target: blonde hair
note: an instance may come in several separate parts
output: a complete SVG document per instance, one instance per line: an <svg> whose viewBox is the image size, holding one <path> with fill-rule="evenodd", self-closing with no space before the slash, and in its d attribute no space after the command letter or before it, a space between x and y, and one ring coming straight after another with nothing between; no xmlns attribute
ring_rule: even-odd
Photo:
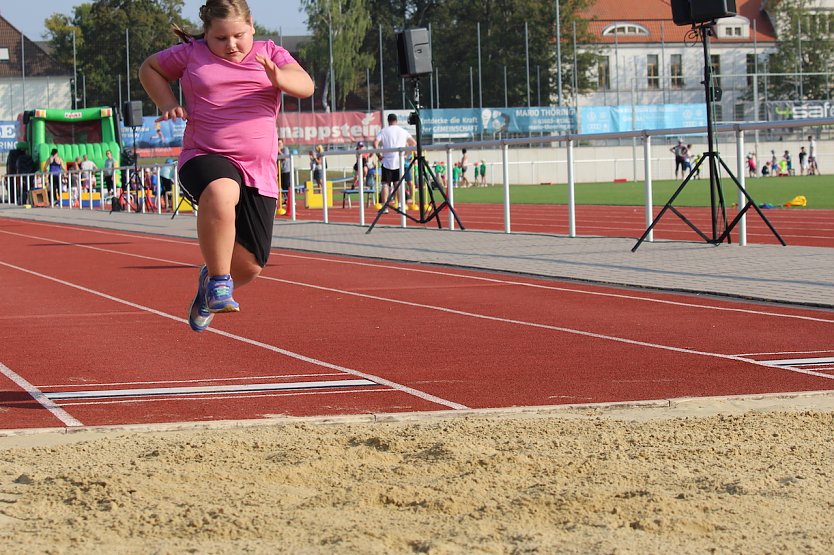
<svg viewBox="0 0 834 555"><path fill-rule="evenodd" d="M246 0L206 0L206 4L199 8L199 17L203 24L203 32L197 35L189 33L174 23L172 29L182 42L188 43L196 39L202 39L214 20L238 18L248 21L251 19L251 12Z"/></svg>

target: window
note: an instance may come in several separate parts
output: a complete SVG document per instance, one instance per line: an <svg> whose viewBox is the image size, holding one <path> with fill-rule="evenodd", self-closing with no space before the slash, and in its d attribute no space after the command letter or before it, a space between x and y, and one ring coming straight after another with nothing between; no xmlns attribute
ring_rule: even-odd
<svg viewBox="0 0 834 555"><path fill-rule="evenodd" d="M713 85L717 87L721 87L720 75L721 71L720 62L720 55L710 54L710 62L712 77Z"/></svg>
<svg viewBox="0 0 834 555"><path fill-rule="evenodd" d="M755 54L748 53L746 56L746 62L747 84L748 86L752 86L754 82L754 76L758 73L757 69L756 58Z"/></svg>
<svg viewBox="0 0 834 555"><path fill-rule="evenodd" d="M746 117L745 118L746 107L744 103L736 103L734 106L734 121L745 121Z"/></svg>
<svg viewBox="0 0 834 555"><path fill-rule="evenodd" d="M606 90L610 89L610 65L609 57L605 56L600 56L598 59L597 75L598 83L598 90Z"/></svg>
<svg viewBox="0 0 834 555"><path fill-rule="evenodd" d="M10 57L9 50L8 48L0 48L0 61L9 61Z"/></svg>
<svg viewBox="0 0 834 555"><path fill-rule="evenodd" d="M654 54L647 55L647 84L648 88L656 89L660 88L659 71L658 55Z"/></svg>
<svg viewBox="0 0 834 555"><path fill-rule="evenodd" d="M671 87L676 88L681 88L684 86L682 62L682 54L672 54L670 58L670 67Z"/></svg>
<svg viewBox="0 0 834 555"><path fill-rule="evenodd" d="M632 23L623 23L621 22L612 24L604 28L602 32L603 36L611 36L615 35L622 36L649 36L649 32L647 28L641 25Z"/></svg>

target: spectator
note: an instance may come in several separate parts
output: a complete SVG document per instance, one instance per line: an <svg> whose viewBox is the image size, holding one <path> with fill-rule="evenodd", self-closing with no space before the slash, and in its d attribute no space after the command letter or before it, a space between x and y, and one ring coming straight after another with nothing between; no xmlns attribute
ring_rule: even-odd
<svg viewBox="0 0 834 555"><path fill-rule="evenodd" d="M461 152L462 154L459 166L460 168L460 178L459 182L461 187L468 187L471 185L467 178L466 174L468 167L469 160L468 159L467 149L463 148Z"/></svg>
<svg viewBox="0 0 834 555"><path fill-rule="evenodd" d="M108 189L108 193L112 195L114 187L115 161L113 157L112 151L108 149L106 152L106 158L104 162L103 176L105 185Z"/></svg>
<svg viewBox="0 0 834 555"><path fill-rule="evenodd" d="M398 125L396 114L390 113L387 118L388 126L382 129L377 135L374 142L374 148L391 149L403 148L407 146L415 146L416 142L409 132ZM400 180L400 152L393 151L377 154L381 164L380 173L380 180L382 184L382 197L386 203L389 196L390 188Z"/></svg>
<svg viewBox="0 0 834 555"><path fill-rule="evenodd" d="M163 208L167 208L167 200L172 192L174 175L176 170L176 161L170 158L166 160L164 165L159 168L159 176L161 192L160 199Z"/></svg>
<svg viewBox="0 0 834 555"><path fill-rule="evenodd" d="M808 156L808 175L819 175L819 172L817 164L816 143L813 136L809 135L808 138L809 143Z"/></svg>
<svg viewBox="0 0 834 555"><path fill-rule="evenodd" d="M413 164L414 156L413 152L408 152L406 156L404 163L405 179L406 189L405 191L407 204L417 197L415 197L414 172L418 170Z"/></svg>
<svg viewBox="0 0 834 555"><path fill-rule="evenodd" d="M283 139L279 137L278 142L278 155L287 157L280 160L278 160L278 166L280 177L280 184L282 195L287 195L292 181L291 176L289 155L291 155L290 150L284 143Z"/></svg>
<svg viewBox="0 0 834 555"><path fill-rule="evenodd" d="M783 159L785 163L785 175L793 175L794 171L792 165L792 158L788 150L784 150Z"/></svg>
<svg viewBox="0 0 834 555"><path fill-rule="evenodd" d="M323 149L322 145L318 145L309 153L310 163L311 182L312 180L314 187L318 187L323 192L323 181L323 162L322 157Z"/></svg>
<svg viewBox="0 0 834 555"><path fill-rule="evenodd" d="M480 185L483 186L487 186L486 177L486 170L487 168L485 160L481 160L480 163L480 173L479 171Z"/></svg>
<svg viewBox="0 0 834 555"><path fill-rule="evenodd" d="M748 177L757 177L757 163L755 155L753 152L749 152L746 158L747 164L747 168L748 172L747 173Z"/></svg>
<svg viewBox="0 0 834 555"><path fill-rule="evenodd" d="M673 152L675 159L675 178L684 177L684 165L685 161L688 156L688 152L682 139L679 139L677 145L671 148L670 151Z"/></svg>
<svg viewBox="0 0 834 555"><path fill-rule="evenodd" d="M364 142L359 141L356 146L357 153L362 164L361 173L364 188L367 189L368 158L367 153L360 153L359 151L365 147ZM358 187L360 174L359 161L353 164L353 176L352 189L356 189Z"/></svg>
<svg viewBox="0 0 834 555"><path fill-rule="evenodd" d="M761 170L761 174L764 178L765 177L769 176L771 173L771 162L767 161L764 165Z"/></svg>
<svg viewBox="0 0 834 555"><path fill-rule="evenodd" d="M96 180L94 170L98 169L96 163L89 159L88 154L84 154L81 162L80 163L80 168L82 172L81 177L84 190L91 191L96 184Z"/></svg>
<svg viewBox="0 0 834 555"><path fill-rule="evenodd" d="M67 169L65 162L63 160L58 154L57 148L53 148L48 159L47 159L45 168L50 175L50 189L52 190L53 198L53 204L58 205L61 192L62 175Z"/></svg>
<svg viewBox="0 0 834 555"><path fill-rule="evenodd" d="M801 175L805 175L807 170L808 170L808 166L807 153L803 145L800 149L798 156L799 160L800 170Z"/></svg>

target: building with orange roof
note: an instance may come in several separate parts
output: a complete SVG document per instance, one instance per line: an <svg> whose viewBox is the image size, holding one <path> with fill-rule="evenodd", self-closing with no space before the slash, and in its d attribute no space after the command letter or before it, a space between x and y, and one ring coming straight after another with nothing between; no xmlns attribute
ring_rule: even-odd
<svg viewBox="0 0 834 555"><path fill-rule="evenodd" d="M35 106L57 108L70 108L72 97L70 82L72 78L72 68L67 68L55 61L41 45L31 40L0 14L0 121L15 120L18 114Z"/></svg>
<svg viewBox="0 0 834 555"><path fill-rule="evenodd" d="M598 51L597 90L578 99L579 106L704 103L706 95L704 85L704 51L701 39L691 26L680 26L673 23L671 0L598 0L582 15L590 20L589 30L595 38L588 48ZM764 60L776 47L776 31L766 8L773 0L736 0L737 15L716 19L709 43L710 57L717 87L722 91L721 100L715 103L716 120L723 121L753 119L755 110L751 95L754 82L753 75L765 73Z"/></svg>

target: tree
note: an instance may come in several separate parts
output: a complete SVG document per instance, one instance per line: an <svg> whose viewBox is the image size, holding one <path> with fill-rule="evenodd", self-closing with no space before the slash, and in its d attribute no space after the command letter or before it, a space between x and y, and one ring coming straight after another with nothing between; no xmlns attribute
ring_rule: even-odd
<svg viewBox="0 0 834 555"><path fill-rule="evenodd" d="M818 2L811 0L780 0L773 9L772 18L776 23L777 37L776 52L767 59L769 73L789 74L782 77L768 79L768 95L770 99L792 100L813 99L821 100L829 97L834 83L829 83L828 73L832 71L833 65L834 39L831 34L834 29L834 18L828 11L817 11Z"/></svg>
<svg viewBox="0 0 834 555"><path fill-rule="evenodd" d="M78 78L83 80L88 105L116 106L120 100L143 99L146 111L154 112L155 108L144 92L137 78L138 67L146 57L175 43L177 38L170 32L172 22L189 28L188 22L179 15L185 0L97 0L75 6L71 19L59 14L55 14L46 19L46 26L56 60L73 67L73 31L75 35L75 47ZM81 96L82 83L78 83L78 91ZM128 68L128 47L130 64Z"/></svg>
<svg viewBox="0 0 834 555"><path fill-rule="evenodd" d="M435 90L424 96L423 103L439 89L440 98L435 101L444 107L463 107L478 103L482 95L484 105L504 105L504 70L506 66L508 104L518 106L527 104L527 68L525 64L525 25L526 21L530 58L531 89L536 90L536 67L541 69L543 99L552 99L556 84L555 67L555 8L552 0L364 0L369 9L365 16L368 22L365 35L357 48L366 55L353 64L354 75L367 68L374 71L375 90L369 92L378 98L379 64L382 63L385 103L399 105L403 83L399 73L394 33L398 29L428 26L431 35ZM560 0L562 72L563 95L573 94L573 23L576 22L577 43L588 42L587 21L576 18L579 11L588 5L591 0ZM328 67L327 26L321 27L321 11L329 2L307 0L308 23L314 31L314 41L305 54L316 68ZM578 86L581 91L592 83L587 74L595 62L593 53L586 52L578 56ZM477 76L478 62L478 26L481 34L481 75ZM333 48L335 60L345 54L345 50ZM470 86L470 67L474 83ZM483 91L478 90L479 76ZM428 85L429 79L423 79L424 85Z"/></svg>
<svg viewBox="0 0 834 555"><path fill-rule="evenodd" d="M362 52L361 47L370 27L366 0L304 0L302 3L308 15L308 25L313 33L313 39L302 48L302 57L312 62L312 67L318 70L318 75L324 75L323 104L328 107L345 106L345 101L350 93L360 88L365 76L365 68L372 64L372 56L368 53ZM330 98L331 83L330 68L330 58L331 40L333 56L333 75L336 85L336 98Z"/></svg>

